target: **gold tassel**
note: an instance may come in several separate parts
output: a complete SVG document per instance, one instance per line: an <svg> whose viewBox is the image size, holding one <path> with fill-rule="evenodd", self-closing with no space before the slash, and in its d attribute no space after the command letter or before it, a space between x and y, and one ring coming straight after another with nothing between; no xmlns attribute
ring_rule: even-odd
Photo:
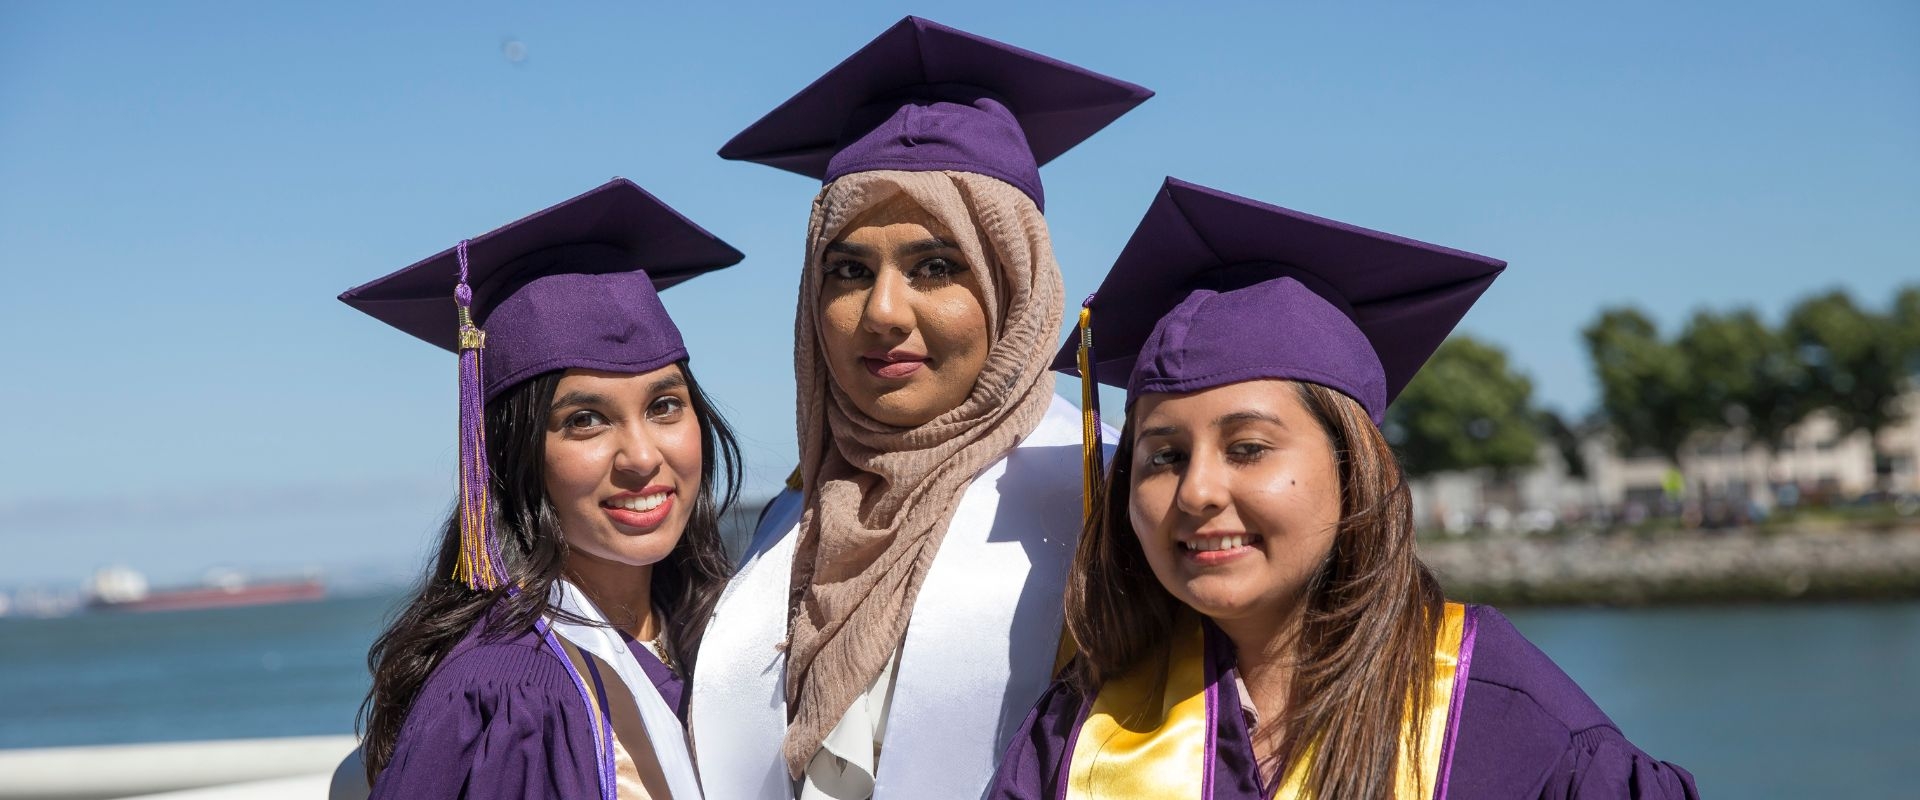
<svg viewBox="0 0 1920 800"><path fill-rule="evenodd" d="M1082 380L1083 454L1083 512L1086 518L1092 518L1098 488L1103 475L1101 431L1098 404L1098 382L1094 374L1090 298L1088 303L1081 308L1079 318L1079 343L1077 351L1077 364Z"/></svg>

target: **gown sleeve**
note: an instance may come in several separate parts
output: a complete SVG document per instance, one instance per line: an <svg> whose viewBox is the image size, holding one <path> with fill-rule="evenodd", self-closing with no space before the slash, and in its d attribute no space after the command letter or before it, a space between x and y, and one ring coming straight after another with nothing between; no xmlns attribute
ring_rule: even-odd
<svg viewBox="0 0 1920 800"><path fill-rule="evenodd" d="M526 647L503 655L500 648L481 648L458 656L438 669L419 693L397 739L394 755L373 786L371 800L485 800L539 797L596 798L601 796L591 718L570 677L556 659Z"/></svg>
<svg viewBox="0 0 1920 800"><path fill-rule="evenodd" d="M1651 757L1628 742L1615 728L1601 727L1577 733L1542 793L1542 798L1566 798L1570 800L1698 800L1699 796L1693 776L1682 767Z"/></svg>
<svg viewBox="0 0 1920 800"><path fill-rule="evenodd" d="M1503 797L1551 800L1692 800L1699 797L1692 775L1678 765L1658 760L1633 745L1590 697L1568 676L1494 608L1471 606L1477 622L1476 643L1450 771L1449 796L1457 798Z"/></svg>
<svg viewBox="0 0 1920 800"><path fill-rule="evenodd" d="M1056 682L1045 692L1012 738L986 795L987 800L1053 800L1068 765L1073 740L1082 712L1082 697L1067 681Z"/></svg>

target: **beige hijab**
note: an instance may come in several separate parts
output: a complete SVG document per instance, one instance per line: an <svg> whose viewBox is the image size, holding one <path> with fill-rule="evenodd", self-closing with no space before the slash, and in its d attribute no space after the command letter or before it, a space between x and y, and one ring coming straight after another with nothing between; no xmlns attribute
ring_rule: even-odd
<svg viewBox="0 0 1920 800"><path fill-rule="evenodd" d="M1047 367L1060 332L1063 286L1043 217L1031 199L1007 183L972 173L873 171L844 176L823 189L813 206L796 320L795 359L801 474L806 500L793 564L786 693L791 717L784 748L790 775L797 778L856 698L870 687L903 639L915 600L960 497L976 475L1002 457L1037 427L1052 399L1054 380ZM970 394L958 407L916 428L894 427L865 416L834 383L819 352L818 307L824 249L866 210L903 194L940 221L970 264L992 278L982 286L991 340L986 362Z"/></svg>

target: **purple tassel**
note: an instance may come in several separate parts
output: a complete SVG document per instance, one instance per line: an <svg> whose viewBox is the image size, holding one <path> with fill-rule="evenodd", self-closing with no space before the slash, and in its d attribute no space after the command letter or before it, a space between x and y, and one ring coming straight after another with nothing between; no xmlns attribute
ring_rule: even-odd
<svg viewBox="0 0 1920 800"><path fill-rule="evenodd" d="M493 525L490 492L490 473L485 447L483 405L483 357L486 334L473 324L471 311L472 291L468 283L467 240L458 244L459 277L455 292L459 320L460 442L460 496L461 548L453 577L477 591L492 591L507 582L497 533Z"/></svg>

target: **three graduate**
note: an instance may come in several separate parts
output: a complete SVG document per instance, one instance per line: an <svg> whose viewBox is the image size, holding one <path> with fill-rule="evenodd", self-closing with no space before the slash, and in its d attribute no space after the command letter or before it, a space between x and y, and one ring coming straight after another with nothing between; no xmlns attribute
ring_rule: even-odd
<svg viewBox="0 0 1920 800"><path fill-rule="evenodd" d="M463 490L433 570L376 646L364 752L374 795L384 797L822 798L1693 797L1691 777L1634 749L1576 687L1493 610L1447 603L1415 556L1407 491L1377 426L1387 405L1504 266L1500 262L1331 222L1169 179L1057 359L1065 301L1047 230L1039 167L1152 96L1144 88L969 33L907 17L728 143L720 152L818 178L794 322L799 465L736 562L720 554L717 519L740 481L731 436L694 381L688 355L656 292L742 256L630 183L619 180L342 295L353 306L460 356ZM1126 426L1110 459L1099 420L1053 394L1054 369L1128 389Z"/></svg>

